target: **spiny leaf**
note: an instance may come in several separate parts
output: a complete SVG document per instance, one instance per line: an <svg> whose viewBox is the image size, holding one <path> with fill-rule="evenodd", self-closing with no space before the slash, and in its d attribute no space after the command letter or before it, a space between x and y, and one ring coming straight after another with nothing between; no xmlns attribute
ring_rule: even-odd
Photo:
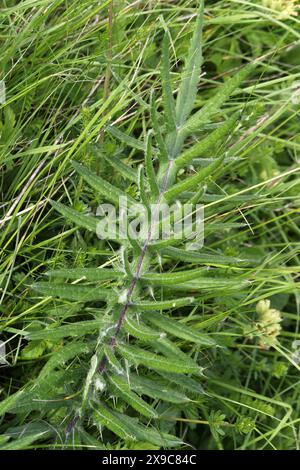
<svg viewBox="0 0 300 470"><path fill-rule="evenodd" d="M174 336L205 346L213 346L217 344L212 338L205 334L197 332L197 330L182 323L175 319L176 318L172 319L164 315L162 315L156 312L152 312L151 315L147 315L147 320L151 323ZM143 316L146 317L145 313Z"/></svg>
<svg viewBox="0 0 300 470"><path fill-rule="evenodd" d="M152 94L151 99L151 111L150 116L151 118L151 122L155 136L158 145L159 151L160 161L165 162L169 161L168 160L168 153L166 145L161 133L156 110L154 97Z"/></svg>
<svg viewBox="0 0 300 470"><path fill-rule="evenodd" d="M205 275L205 270L202 266L202 268L198 268L191 270L181 271L170 273L153 273L145 274L141 277L141 281L148 283L152 285L171 285L175 283L183 283L190 280L196 279L201 276Z"/></svg>
<svg viewBox="0 0 300 470"><path fill-rule="evenodd" d="M109 200L118 205L119 203L119 198L122 197L127 198L128 202L133 204L136 202L131 197L121 190L99 176L97 176L92 172L81 164L73 160L72 165L76 171L80 174L87 183L98 192L103 195Z"/></svg>
<svg viewBox="0 0 300 470"><path fill-rule="evenodd" d="M213 253L189 252L185 250L173 247L161 249L161 254L166 257L183 261L190 263L201 263L206 265L217 266L221 266L241 263L245 263L247 260L244 258L235 257L216 254Z"/></svg>
<svg viewBox="0 0 300 470"><path fill-rule="evenodd" d="M119 140L124 143L128 146L142 151L145 151L145 144L139 140L136 139L124 133L115 127L111 126L110 125L107 129L110 134L111 134Z"/></svg>
<svg viewBox="0 0 300 470"><path fill-rule="evenodd" d="M183 363L190 366L191 368L198 367L193 358L184 352L174 343L166 338L162 338L162 339L154 341L149 342L153 349L157 352L157 351L164 355L165 357L178 363Z"/></svg>
<svg viewBox="0 0 300 470"><path fill-rule="evenodd" d="M180 404L190 402L190 399L184 394L173 388L165 382L156 378L154 380L141 376L131 373L130 376L130 382L131 388L141 395L145 395L157 400L158 399L172 403L176 404ZM188 377L184 376L184 380Z"/></svg>
<svg viewBox="0 0 300 470"><path fill-rule="evenodd" d="M197 85L199 81L202 61L202 34L203 22L204 0L200 0L200 3L197 14L197 18L192 39L190 45L188 55L184 69L182 73L182 77L178 93L176 104L176 115L177 125L182 126L193 107L197 91Z"/></svg>
<svg viewBox="0 0 300 470"><path fill-rule="evenodd" d="M98 219L92 216L88 216L81 213L58 202L50 200L51 205L59 212L65 217L73 222L77 225L85 228L95 233L97 229L97 225L99 221Z"/></svg>
<svg viewBox="0 0 300 470"><path fill-rule="evenodd" d="M1 450L5 451L9 451L24 450L30 448L33 443L39 439L47 437L45 432L41 432L43 433L37 433L33 435L21 437L6 444L1 447Z"/></svg>
<svg viewBox="0 0 300 470"><path fill-rule="evenodd" d="M83 444L85 444L88 449L91 450L107 450L107 447L102 443L100 443L98 439L85 431L81 428L80 430L79 428L79 433L82 440Z"/></svg>
<svg viewBox="0 0 300 470"><path fill-rule="evenodd" d="M171 187L171 188L164 193L164 197L167 202L171 202L184 191L192 190L194 188L198 189L198 185L204 180L211 175L214 171L220 167L223 162L225 155L220 156L222 157L217 158L214 162L207 166L197 172L194 176L187 178Z"/></svg>
<svg viewBox="0 0 300 470"><path fill-rule="evenodd" d="M156 331L146 326L145 326L143 322L134 320L131 315L130 317L127 315L124 322L124 329L131 335L145 342L157 339L159 339L163 334L162 332Z"/></svg>
<svg viewBox="0 0 300 470"><path fill-rule="evenodd" d="M110 408L102 403L98 404L97 408L94 407L93 419L96 425L100 426L104 426L113 432L118 436L123 439L128 440L133 440L133 441L137 440L136 436L132 429L127 427L126 424L124 427L124 422L120 420L118 414L113 412Z"/></svg>
<svg viewBox="0 0 300 470"><path fill-rule="evenodd" d="M128 404L142 415L151 418L157 418L157 412L153 408L153 407L148 404L135 393L131 391L131 387L125 379L117 375L109 375L109 381L112 385L115 392L125 400Z"/></svg>
<svg viewBox="0 0 300 470"><path fill-rule="evenodd" d="M205 138L191 147L186 150L180 155L175 159L175 163L178 168L180 168L191 162L193 158L198 157L203 154L207 152L212 148L215 148L224 138L227 135L232 131L236 124L237 118L236 114L227 120L215 130L212 132Z"/></svg>
<svg viewBox="0 0 300 470"><path fill-rule="evenodd" d="M145 208L150 209L149 200L148 196L147 196L145 184L144 169L143 165L140 165L138 169L138 177L137 181L140 195L141 200Z"/></svg>
<svg viewBox="0 0 300 470"><path fill-rule="evenodd" d="M119 158L113 157L115 156L108 156L104 154L103 155L104 159L114 168L126 179L130 180L131 182L136 183L137 179L137 174L136 170L132 168L127 164L126 164Z"/></svg>
<svg viewBox="0 0 300 470"><path fill-rule="evenodd" d="M116 299L116 294L109 289L106 289L93 286L84 286L76 284L53 284L45 282L39 282L32 285L32 289L42 294L47 296L58 297L63 299L76 301L83 302L88 302L102 300Z"/></svg>
<svg viewBox="0 0 300 470"><path fill-rule="evenodd" d="M233 277L231 278L226 278L222 277L198 279L187 282L183 284L176 284L164 287L166 291L171 292L172 290L185 292L190 291L198 291L205 290L213 292L217 290L225 290L229 292L229 289L242 289L247 286L248 286L250 281L246 279L241 279L237 276Z"/></svg>
<svg viewBox="0 0 300 470"><path fill-rule="evenodd" d="M72 359L76 356L77 358L79 355L88 353L95 345L95 341L91 341L79 342L75 341L64 346L58 351L52 354L51 358L50 358L42 369L37 380L37 382L43 379L49 375L55 368L64 364L71 359Z"/></svg>
<svg viewBox="0 0 300 470"><path fill-rule="evenodd" d="M123 439L128 440L148 442L159 446L169 447L179 446L182 442L181 440L166 433L159 432L155 429L138 424L137 420L124 415L110 409L103 404L99 405L93 414L94 419L97 424L105 426Z"/></svg>
<svg viewBox="0 0 300 470"><path fill-rule="evenodd" d="M134 308L140 311L147 310L162 310L166 309L182 307L193 303L194 299L193 297L186 297L182 298L174 299L159 301L136 301L131 304Z"/></svg>
<svg viewBox="0 0 300 470"><path fill-rule="evenodd" d="M46 272L47 276L55 277L59 278L75 280L82 279L93 282L93 281L108 280L120 279L125 277L125 274L122 272L107 268L67 268L63 269L57 269Z"/></svg>
<svg viewBox="0 0 300 470"><path fill-rule="evenodd" d="M186 136L192 133L200 130L202 125L208 122L212 115L216 113L230 96L239 86L245 79L249 74L253 68L253 64L249 64L244 67L233 77L227 80L219 89L216 93L200 110L190 117L187 121L181 128L179 132L182 136Z"/></svg>
<svg viewBox="0 0 300 470"><path fill-rule="evenodd" d="M155 172L153 166L152 158L151 131L147 134L146 149L145 160L145 164L146 172L153 199L157 198L159 193L159 189L157 184Z"/></svg>
<svg viewBox="0 0 300 470"><path fill-rule="evenodd" d="M53 428L48 424L44 422L36 421L31 422L26 424L9 428L7 432L7 435L16 439L19 439L20 437L39 436L45 438L50 436L55 432Z"/></svg>
<svg viewBox="0 0 300 470"><path fill-rule="evenodd" d="M161 447L168 449L173 447L177 447L183 444L181 439L167 433L159 431L153 427L148 427L141 425L136 425L136 427L133 425L136 430L136 433L139 440ZM123 415L120 419L124 420L126 419Z"/></svg>
<svg viewBox="0 0 300 470"><path fill-rule="evenodd" d="M124 374L124 370L121 364L114 354L114 352L113 348L109 345L105 344L103 348L103 350L104 354L108 361L108 363L111 368L114 372L115 373L119 375L123 375Z"/></svg>
<svg viewBox="0 0 300 470"><path fill-rule="evenodd" d="M57 371L51 370L51 380L49 381L47 375L41 378L35 379L34 383L30 383L24 388L3 401L0 406L0 415L8 412L12 414L24 414L29 413L35 410L43 411L48 410L52 410L55 408L66 408L72 406L72 400L65 400L65 393L59 393L64 387L65 383L78 382L81 371L78 375L78 371L67 371L61 370ZM80 354L80 348L78 350Z"/></svg>
<svg viewBox="0 0 300 470"><path fill-rule="evenodd" d="M21 389L22 390L20 390L4 399L1 400L0 405L0 416L2 416L7 413L12 411L11 410L20 402L20 399L25 395L26 395L25 391Z"/></svg>
<svg viewBox="0 0 300 470"><path fill-rule="evenodd" d="M205 393L202 386L195 380L191 377L185 376L179 374L175 374L163 372L159 372L160 375L178 386L182 389L187 391L191 393L197 397L201 394L202 395Z"/></svg>
<svg viewBox="0 0 300 470"><path fill-rule="evenodd" d="M165 33L162 44L162 65L161 69L162 85L162 94L164 111L167 124L167 128L168 132L172 132L176 128L175 115L175 104L172 92L171 83L170 70L169 45L169 38L168 33Z"/></svg>
<svg viewBox="0 0 300 470"><path fill-rule="evenodd" d="M51 340L55 341L69 336L74 337L78 337L83 336L90 333L95 332L101 328L105 328L108 322L102 319L97 319L99 320L80 321L57 327L51 327L38 331L34 331L26 333L26 338L36 341L37 340Z"/></svg>
<svg viewBox="0 0 300 470"><path fill-rule="evenodd" d="M129 345L119 344L117 347L121 354L132 363L136 365L143 365L151 369L165 371L165 372L186 373L199 373L199 367L195 364L186 364L182 361L173 361L162 356L155 354L149 352L135 346Z"/></svg>

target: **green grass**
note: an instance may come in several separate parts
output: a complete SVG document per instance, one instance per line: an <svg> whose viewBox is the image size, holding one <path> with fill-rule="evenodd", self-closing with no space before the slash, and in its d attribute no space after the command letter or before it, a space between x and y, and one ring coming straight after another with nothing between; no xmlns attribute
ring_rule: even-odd
<svg viewBox="0 0 300 470"><path fill-rule="evenodd" d="M0 105L1 210L0 219L0 340L5 342L7 364L0 365L0 449L135 449L170 448L223 449L299 449L299 370L294 341L300 340L299 251L299 189L299 104L300 18L270 9L270 1L206 0L203 39L203 64L192 115L212 99L223 83L257 58L257 66L198 133L193 129L185 143L185 151L212 133L217 124L239 112L239 127L178 175L182 182L218 154L226 158L208 179L199 200L205 204L205 246L194 258L165 246L159 261L148 255L156 273L144 273L144 283L151 284L164 316L144 310L141 324L122 324L122 334L131 340L114 351L102 345L111 317L109 305L120 286L119 276L105 273L106 278L88 280L87 284L58 295L64 276L56 270L76 269L101 267L117 271L122 261L115 243L98 239L92 232L59 215L57 202L85 214L106 200L105 195L96 193L70 163L78 160L92 172L133 197L137 195L134 172L144 160L143 149L154 120L149 108L153 91L161 130L165 128L160 70L163 34L167 30L171 66L169 79L176 97L191 36L195 28L197 1L157 1L84 1L52 0L5 0L0 11L0 77L6 85L6 101ZM261 348L263 332L255 306L266 298L282 315L280 336L266 348ZM172 285L177 272L203 268L205 276L178 286L179 297L191 297L199 283L195 303L172 309L167 302L174 296L168 279L157 276L162 267ZM153 372L153 336L161 328L168 340L158 349L164 359L159 375ZM111 372L96 374L93 359L95 351L108 357ZM121 395L116 388L118 366L131 372L130 387L121 382ZM129 182L108 160L113 156L121 160L131 175ZM185 373L191 373L196 362L203 374L192 378L188 392ZM143 380L157 382L157 390L150 392ZM136 440L130 439L138 417L140 426ZM171 376L177 359L183 370ZM54 270L50 292L46 273ZM202 347L208 338L219 346ZM115 392L102 392L103 382ZM154 302L150 295L136 301ZM76 272L71 282L77 285L79 277ZM80 419L71 424L80 409ZM113 6L113 19L108 20Z"/></svg>

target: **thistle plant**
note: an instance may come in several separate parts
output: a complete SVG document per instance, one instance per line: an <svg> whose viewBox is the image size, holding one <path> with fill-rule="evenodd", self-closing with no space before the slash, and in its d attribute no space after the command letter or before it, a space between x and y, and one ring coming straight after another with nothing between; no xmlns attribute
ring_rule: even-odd
<svg viewBox="0 0 300 470"><path fill-rule="evenodd" d="M55 269L48 272L49 282L38 282L32 286L35 294L79 302L79 306L85 306L95 319L85 319L57 327L29 332L27 338L32 342L53 340L62 341L66 337L74 337L73 341L59 348L45 364L34 384L27 388L26 394L19 392L3 405L8 411L28 413L42 406L56 407L64 430L60 437L67 443L91 445L96 441L88 430L95 425L100 431L97 449L108 432L122 439L125 443L142 442L158 447L178 447L184 443L184 438L175 436L159 427L159 420L165 409L165 404L176 405L177 412L188 413L202 402L206 392L203 383L207 366L204 360L207 350L221 346L208 329L225 318L221 311L201 321L193 321L193 313L200 309L203 298L217 295L221 292L237 292L247 286L247 279L235 274L234 270L224 273L224 266L243 264L244 260L197 250L191 251L187 249L188 240L170 235L169 239L158 240L153 237L157 227L151 222L144 238L134 238L128 228L125 238L104 241L110 248L105 266ZM139 202L148 214L151 203L159 210L161 205L188 202L194 208L205 199L206 187L230 169L244 141L239 131L240 112L222 112L222 107L239 88L252 70L254 64L243 66L221 85L213 97L200 109L194 109L201 75L203 39L202 35L204 2L200 1L192 38L176 94L171 86L170 33L166 31L163 38L161 64L161 96L152 92L148 109L149 128L143 142L111 125L105 130L126 145L144 153L144 163L138 167L127 165L118 157L111 158L103 153L103 147L95 143L91 146L97 158L104 158L128 183L121 189L76 160L71 163L81 180L109 202L116 205L125 197L130 205ZM51 205L68 220L96 235L99 221L95 215L85 214L53 200ZM215 430L216 439L226 416L217 412L206 420ZM232 137L236 132L239 137L232 143ZM66 386L69 394L65 399ZM239 429L243 428L239 420Z"/></svg>
<svg viewBox="0 0 300 470"><path fill-rule="evenodd" d="M84 0L75 3L63 0L6 0L1 3L0 164L0 449L155 449L164 448L207 449L298 449L300 344L299 321L299 196L300 192L299 165L299 1L275 0L206 0L203 35L203 5L191 0L170 1Z"/></svg>
<svg viewBox="0 0 300 470"><path fill-rule="evenodd" d="M32 288L45 295L83 302L100 302L99 315L94 322L82 322L82 335L86 335L96 328L100 330L97 338L73 344L59 352L66 362L79 353L91 353L90 367L82 384L80 394L68 414L69 422L66 427L66 439L80 431L87 418L100 429L106 428L126 441L143 441L160 446L169 447L181 445L181 440L157 429L155 423L159 416L157 402L174 402L180 407L197 400L204 393L200 382L203 371L197 360L197 353L217 345L214 338L195 327L187 325L176 317L177 311L188 312L197 307L203 290L226 284L226 278L208 276L201 262L201 252L186 251L187 240L173 237L159 241L153 239L156 221L151 220L146 236L143 240L132 238L128 228L125 239L119 241L121 247L115 251L109 267L51 270L48 275L57 282L37 283ZM202 35L204 2L201 1L197 14L195 28L176 97L171 87L169 48L169 32L164 32L161 64L162 114L157 110L158 98L152 93L149 107L150 127L145 142L138 141L113 127L107 130L127 145L143 149L146 158L137 170L113 159L106 158L131 185L136 185L136 201L125 191L99 176L77 161L72 163L74 169L91 188L114 204L118 204L121 197L127 198L130 204L138 201L148 211L151 202L159 211L161 204L187 200L194 206L201 198L207 181L216 178L220 169L224 172L225 156L235 156L234 146L226 153L222 144L231 136L239 122L239 115L235 113L222 121L217 121L214 129L191 146L184 147L189 138L202 131L249 74L252 65L245 66L223 84L207 104L197 111L193 112L202 63ZM74 209L52 201L53 207L68 219L93 232L97 230L97 217L78 213ZM221 146L222 151L214 156L213 161L204 167L198 165L194 174L180 177L180 171L194 163L195 158L206 155ZM39 381L43 382L56 365L53 357L42 370ZM175 338L195 345L193 354L187 353L175 342ZM173 271L168 271L168 260L178 260L179 268ZM58 280L80 280L80 283L62 283ZM101 149L95 145L95 151L101 155ZM191 262L199 265L189 269Z"/></svg>

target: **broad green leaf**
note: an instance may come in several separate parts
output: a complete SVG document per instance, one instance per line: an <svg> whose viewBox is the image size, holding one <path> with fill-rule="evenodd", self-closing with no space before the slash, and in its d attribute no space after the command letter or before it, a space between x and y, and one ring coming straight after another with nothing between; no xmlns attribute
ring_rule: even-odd
<svg viewBox="0 0 300 470"><path fill-rule="evenodd" d="M0 435L0 449L2 449L2 447L10 438L9 436L5 435Z"/></svg>
<svg viewBox="0 0 300 470"><path fill-rule="evenodd" d="M186 282L185 284L176 284L164 287L166 292L178 291L182 292L193 291L209 291L213 292L223 290L229 291L230 289L237 290L242 289L249 285L250 281L246 279L241 279L237 276L232 276L227 278L221 277L198 279Z"/></svg>
<svg viewBox="0 0 300 470"><path fill-rule="evenodd" d="M153 311L151 314L147 315L147 321L167 332L172 335L186 340L192 342L205 346L213 346L217 343L209 336L205 334L199 332L194 328L188 326L177 320L179 319L171 319L171 318ZM142 316L146 318L145 314Z"/></svg>
<svg viewBox="0 0 300 470"><path fill-rule="evenodd" d="M34 360L40 358L44 353L47 347L47 343L45 341L37 340L31 340L26 346L22 348L20 356L22 360Z"/></svg>
<svg viewBox="0 0 300 470"><path fill-rule="evenodd" d="M79 431L83 444L85 444L85 450L86 448L89 450L107 450L107 447L102 443L95 437L88 433L84 430L81 428Z"/></svg>
<svg viewBox="0 0 300 470"><path fill-rule="evenodd" d="M181 244L182 242L182 240L177 237L170 237L169 239L155 240L154 240L149 243L149 247L150 249L152 248L158 251L172 246Z"/></svg>
<svg viewBox="0 0 300 470"><path fill-rule="evenodd" d="M34 383L27 386L26 387L3 401L0 406L0 415L6 413L24 415L36 410L39 411L46 411L58 408L67 408L72 406L72 400L65 400L66 394L61 392L64 386L64 384L71 380L75 379L76 374L73 371L71 374L64 371L51 371L51 381L44 377L43 380L35 379Z"/></svg>
<svg viewBox="0 0 300 470"><path fill-rule="evenodd" d="M136 365L143 365L151 369L165 371L165 372L186 373L199 373L199 368L197 364L186 364L182 361L174 361L161 356L131 345L118 344L117 348L122 355L132 363Z"/></svg>
<svg viewBox="0 0 300 470"><path fill-rule="evenodd" d="M168 449L175 447L182 446L183 442L180 438L158 430L153 427L149 427L142 425L138 425L135 427L137 436L140 441L150 443L154 445ZM122 415L121 419L123 420L126 418Z"/></svg>
<svg viewBox="0 0 300 470"><path fill-rule="evenodd" d="M2 446L1 449L3 451L9 451L24 450L33 447L33 443L37 441L42 438L46 438L47 437L46 433L38 433L40 434L26 436L22 437L22 436Z"/></svg>
<svg viewBox="0 0 300 470"><path fill-rule="evenodd" d="M27 393L23 390L20 390L6 398L1 400L0 403L0 416L2 416L7 413L12 411L13 408L18 405L21 399Z"/></svg>
<svg viewBox="0 0 300 470"><path fill-rule="evenodd" d="M38 439L41 437L44 439L50 435L54 434L54 429L48 424L44 422L37 421L33 421L19 426L10 427L6 432L8 437L16 438L34 436Z"/></svg>

